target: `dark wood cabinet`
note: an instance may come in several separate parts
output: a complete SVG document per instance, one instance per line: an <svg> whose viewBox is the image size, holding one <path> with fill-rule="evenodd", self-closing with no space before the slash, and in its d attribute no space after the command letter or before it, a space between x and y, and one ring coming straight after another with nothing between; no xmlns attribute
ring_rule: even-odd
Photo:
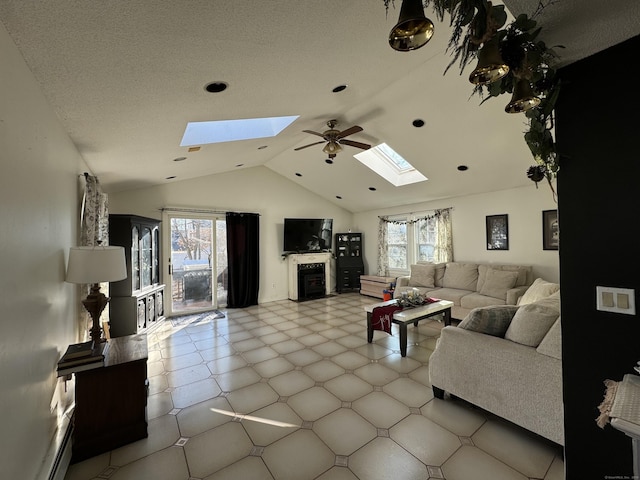
<svg viewBox="0 0 640 480"><path fill-rule="evenodd" d="M104 366L75 373L75 407L72 443L72 462L77 462L114 449L137 440L147 437L147 421L146 410L148 390L147 373L147 361L148 355L146 335L142 334L110 339L105 355Z"/></svg>
<svg viewBox="0 0 640 480"><path fill-rule="evenodd" d="M110 283L110 334L115 337L138 333L164 318L164 285L160 283L160 220L133 215L111 214L109 218L109 244L124 246L128 276L125 280Z"/></svg>
<svg viewBox="0 0 640 480"><path fill-rule="evenodd" d="M340 293L345 290L350 289L360 289L360 276L365 274L364 265L362 255L363 242L362 233L350 233L338 233L335 235L336 275L336 291Z"/></svg>

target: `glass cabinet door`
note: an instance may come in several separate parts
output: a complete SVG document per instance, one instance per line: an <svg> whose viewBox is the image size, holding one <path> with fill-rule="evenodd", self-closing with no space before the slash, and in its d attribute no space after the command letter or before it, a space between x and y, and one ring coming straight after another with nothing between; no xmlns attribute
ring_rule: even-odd
<svg viewBox="0 0 640 480"><path fill-rule="evenodd" d="M154 285L159 284L160 280L159 269L159 258L160 254L159 249L159 228L154 228L153 233L152 258L153 265L152 274L152 282Z"/></svg>
<svg viewBox="0 0 640 480"><path fill-rule="evenodd" d="M132 289L135 291L141 289L140 278L140 263L139 240L139 230L137 226L133 226L132 231L131 257Z"/></svg>
<svg viewBox="0 0 640 480"><path fill-rule="evenodd" d="M141 282L141 288L143 289L152 285L152 277L153 261L152 256L153 252L152 247L152 233L150 227L142 227L142 232L140 244L140 258L141 264L140 266L141 270L140 274Z"/></svg>

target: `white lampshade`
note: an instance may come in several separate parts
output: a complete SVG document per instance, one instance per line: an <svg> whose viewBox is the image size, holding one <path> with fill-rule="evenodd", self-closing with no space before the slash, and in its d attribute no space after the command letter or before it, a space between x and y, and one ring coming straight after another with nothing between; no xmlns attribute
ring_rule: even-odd
<svg viewBox="0 0 640 480"><path fill-rule="evenodd" d="M80 284L91 284L121 280L127 277L124 248L119 246L92 246L87 247L71 247L69 253L69 258L66 278L66 282Z"/></svg>

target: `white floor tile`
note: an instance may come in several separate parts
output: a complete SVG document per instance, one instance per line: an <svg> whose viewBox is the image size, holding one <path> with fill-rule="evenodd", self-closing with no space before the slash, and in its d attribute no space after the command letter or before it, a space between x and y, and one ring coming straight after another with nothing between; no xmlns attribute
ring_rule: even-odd
<svg viewBox="0 0 640 480"><path fill-rule="evenodd" d="M407 357L400 357L396 327L393 336L376 331L372 345L367 342L364 306L377 301L354 292L306 302L278 301L242 309L226 309L226 317L214 319L201 314L170 319L155 326L148 336L150 357L147 366L150 384L147 411L149 437L71 466L64 480L114 479L118 480L173 479L224 480L239 479L274 480L299 479L320 480L424 480L428 478L452 480L524 480L530 479L563 480L565 471L560 447L461 401L434 399L429 381L428 362L442 327L439 322L423 322L416 328L410 327Z"/></svg>

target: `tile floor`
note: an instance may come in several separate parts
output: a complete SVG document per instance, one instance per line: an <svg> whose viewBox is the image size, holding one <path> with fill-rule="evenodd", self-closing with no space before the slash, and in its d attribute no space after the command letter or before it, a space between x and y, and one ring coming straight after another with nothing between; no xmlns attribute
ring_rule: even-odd
<svg viewBox="0 0 640 480"><path fill-rule="evenodd" d="M284 300L243 309L228 309L223 319L209 313L165 320L148 333L150 395L148 401L148 438L70 466L64 480L110 479L115 480L272 480L383 480L443 479L450 480L559 480L564 478L562 448L456 399L434 400L428 379L428 361L442 326L437 320L422 321L417 328L410 327L408 354L404 358L399 355L398 336L376 331L373 344L367 344L364 305L377 301L373 298L350 293L300 303Z"/></svg>

